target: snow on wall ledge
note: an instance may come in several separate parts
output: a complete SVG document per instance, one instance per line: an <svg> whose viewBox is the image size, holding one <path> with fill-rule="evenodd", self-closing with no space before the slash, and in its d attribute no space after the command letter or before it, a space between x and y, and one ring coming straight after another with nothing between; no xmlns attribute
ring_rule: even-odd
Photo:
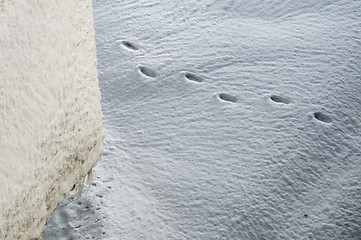
<svg viewBox="0 0 361 240"><path fill-rule="evenodd" d="M0 183L0 239L39 239L44 226L57 206L69 192L75 183L81 181L100 158L103 148L102 143L103 137L101 107L96 66L96 58L92 6L91 0L72 1L68 0L57 1L37 0L0 0Z"/></svg>

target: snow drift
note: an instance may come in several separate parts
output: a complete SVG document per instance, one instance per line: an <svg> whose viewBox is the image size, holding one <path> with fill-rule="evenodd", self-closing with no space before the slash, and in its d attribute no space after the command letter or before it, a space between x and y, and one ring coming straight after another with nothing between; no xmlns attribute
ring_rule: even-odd
<svg viewBox="0 0 361 240"><path fill-rule="evenodd" d="M76 202L69 196L55 213L43 234L43 239L89 239L204 240L315 239L319 240L342 239L361 240L361 71L361 1L343 0L318 1L314 0L206 0L170 1L148 0L101 1L93 0L96 35L98 67L106 136L103 157L95 169L96 175L92 190L87 192Z"/></svg>
<svg viewBox="0 0 361 240"><path fill-rule="evenodd" d="M102 154L102 142L103 138L101 109L96 64L96 58L91 0L79 1L63 1L21 0L15 1L1 0L0 6L0 138L0 239L28 239L39 238L43 228L53 211L69 192L74 184L85 178Z"/></svg>

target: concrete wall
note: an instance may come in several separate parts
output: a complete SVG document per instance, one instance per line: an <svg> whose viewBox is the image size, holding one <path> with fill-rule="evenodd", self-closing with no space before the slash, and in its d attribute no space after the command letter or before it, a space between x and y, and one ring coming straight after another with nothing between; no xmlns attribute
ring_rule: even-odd
<svg viewBox="0 0 361 240"><path fill-rule="evenodd" d="M33 239L40 238L42 230L54 210L69 192L75 183L81 180L97 162L102 153L102 143L103 137L99 87L97 77L95 43L91 0L0 0L0 215L0 239Z"/></svg>

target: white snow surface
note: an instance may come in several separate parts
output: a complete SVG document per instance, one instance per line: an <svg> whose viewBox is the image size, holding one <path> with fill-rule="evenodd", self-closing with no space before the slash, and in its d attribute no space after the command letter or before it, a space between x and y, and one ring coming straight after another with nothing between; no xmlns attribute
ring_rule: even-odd
<svg viewBox="0 0 361 240"><path fill-rule="evenodd" d="M43 229L53 212L69 193L74 184L82 180L102 156L104 134L103 135L99 85L96 64L96 49L91 0L76 1L70 0L53 1L35 0L0 0L0 240L28 240L41 238Z"/></svg>
<svg viewBox="0 0 361 240"><path fill-rule="evenodd" d="M62 204L43 233L45 239L124 239L361 239L361 73L361 2L348 0L319 1L311 0L243 0L157 1L153 0L103 1L93 0L97 47L98 67L106 136L104 155L95 170L95 180L91 189L76 202L71 196Z"/></svg>

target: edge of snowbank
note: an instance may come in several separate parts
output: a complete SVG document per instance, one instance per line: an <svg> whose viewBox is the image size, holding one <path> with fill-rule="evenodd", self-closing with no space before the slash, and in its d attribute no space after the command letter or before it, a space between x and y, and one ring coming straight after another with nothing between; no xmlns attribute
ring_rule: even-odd
<svg viewBox="0 0 361 240"><path fill-rule="evenodd" d="M95 38L91 0L75 1L70 0L53 2L21 0L17 1L0 1L0 60L0 182L0 239L40 239L42 231L53 212L77 182L82 182L88 173L101 157L103 149L103 140L102 117L96 63Z"/></svg>

